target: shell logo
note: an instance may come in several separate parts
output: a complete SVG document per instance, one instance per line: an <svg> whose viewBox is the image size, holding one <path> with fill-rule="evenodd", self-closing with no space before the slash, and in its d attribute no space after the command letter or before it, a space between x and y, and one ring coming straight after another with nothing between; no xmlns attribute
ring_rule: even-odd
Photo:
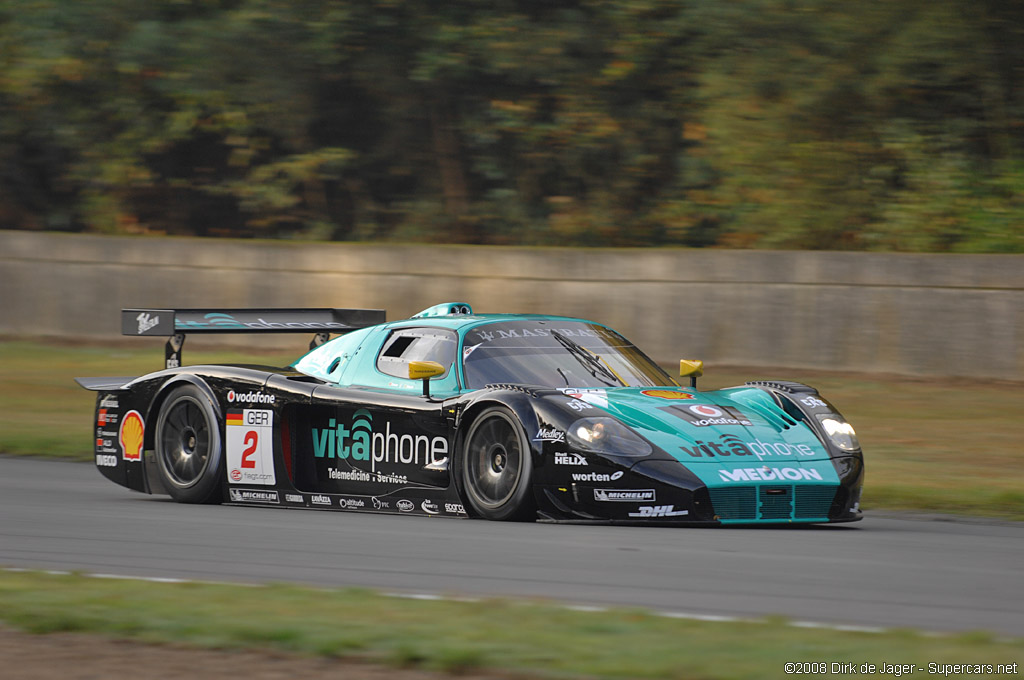
<svg viewBox="0 0 1024 680"><path fill-rule="evenodd" d="M122 420L119 431L119 442L122 449L124 460L141 461L144 438L144 423L140 414L133 409L127 413Z"/></svg>
<svg viewBox="0 0 1024 680"><path fill-rule="evenodd" d="M682 400L695 399L694 395L682 391L663 389L665 390L645 390L641 392L642 395L669 400Z"/></svg>

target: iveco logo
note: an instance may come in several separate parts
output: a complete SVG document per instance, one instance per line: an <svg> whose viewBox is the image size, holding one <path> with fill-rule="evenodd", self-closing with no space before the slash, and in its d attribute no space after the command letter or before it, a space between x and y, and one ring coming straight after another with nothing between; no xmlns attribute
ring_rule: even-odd
<svg viewBox="0 0 1024 680"><path fill-rule="evenodd" d="M396 505L401 512L412 512L415 508L415 504L408 500L404 499L397 501Z"/></svg>

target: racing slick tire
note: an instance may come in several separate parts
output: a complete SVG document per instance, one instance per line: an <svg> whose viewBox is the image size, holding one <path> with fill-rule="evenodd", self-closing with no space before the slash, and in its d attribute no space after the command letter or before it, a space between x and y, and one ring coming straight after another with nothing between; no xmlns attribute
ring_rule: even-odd
<svg viewBox="0 0 1024 680"><path fill-rule="evenodd" d="M155 436L155 444L158 474L169 495L178 502L197 504L221 503L221 487L223 475L223 453L217 412L210 398L200 389L192 384L173 389L161 406Z"/></svg>
<svg viewBox="0 0 1024 680"><path fill-rule="evenodd" d="M536 519L536 508L532 488L533 465L530 444L520 422L508 407L494 406L483 411L471 424L464 439L459 468L460 481L471 514L490 520L529 521Z"/></svg>

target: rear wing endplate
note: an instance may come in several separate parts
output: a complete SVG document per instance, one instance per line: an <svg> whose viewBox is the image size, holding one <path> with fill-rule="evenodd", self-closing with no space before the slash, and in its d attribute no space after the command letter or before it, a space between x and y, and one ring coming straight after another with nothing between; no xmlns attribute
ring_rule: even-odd
<svg viewBox="0 0 1024 680"><path fill-rule="evenodd" d="M122 335L169 337L165 349L165 364L167 368L179 368L186 333L314 333L310 350L326 342L332 333L341 334L382 323L386 320L384 310L374 309L303 308L297 309L249 309L123 309L121 315Z"/></svg>

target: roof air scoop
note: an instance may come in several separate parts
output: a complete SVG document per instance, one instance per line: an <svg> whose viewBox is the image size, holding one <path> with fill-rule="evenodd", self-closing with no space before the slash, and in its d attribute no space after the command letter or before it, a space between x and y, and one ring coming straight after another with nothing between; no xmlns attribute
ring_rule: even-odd
<svg viewBox="0 0 1024 680"><path fill-rule="evenodd" d="M416 314L409 318L419 318L443 316L456 315L473 315L472 307L468 303L460 302L448 302L435 305Z"/></svg>

